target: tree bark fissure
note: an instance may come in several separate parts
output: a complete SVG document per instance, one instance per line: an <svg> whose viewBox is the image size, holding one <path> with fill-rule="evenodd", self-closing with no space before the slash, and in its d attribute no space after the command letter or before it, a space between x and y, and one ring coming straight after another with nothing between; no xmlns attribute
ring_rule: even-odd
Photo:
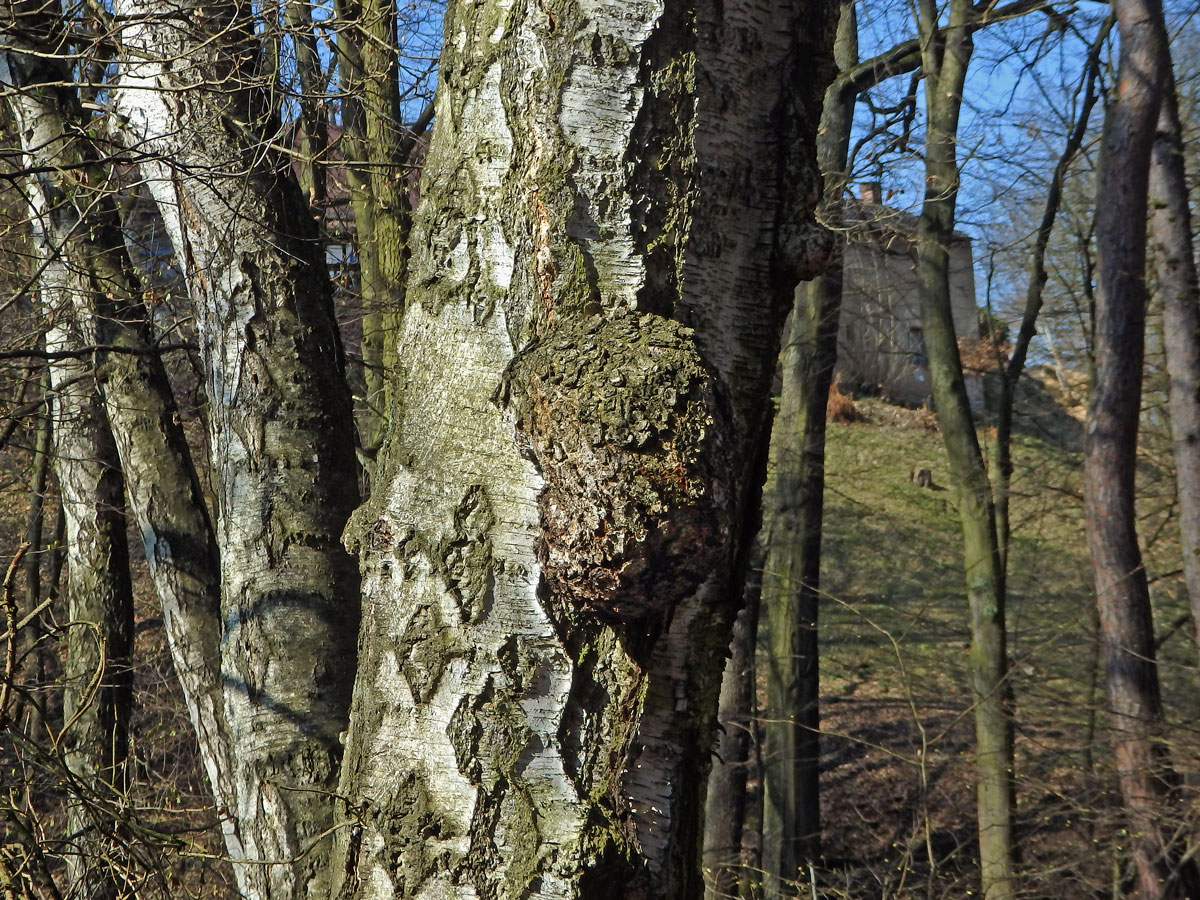
<svg viewBox="0 0 1200 900"><path fill-rule="evenodd" d="M698 897L700 803L721 668L712 664L728 641L735 541L753 494L748 471L757 459L777 323L797 277L825 248L800 211L811 210L819 186L811 156L816 93L796 71L799 4L783 29L771 4L747 1L723 4L580 2L455 4L447 14L434 137L425 165L396 379L400 392L372 498L347 531L362 556L365 598L362 655L340 792L349 798L337 869L343 896ZM785 212L776 193L785 172L802 198ZM781 71L802 89L780 104ZM812 58L821 59L825 36L814 29Z"/></svg>
<svg viewBox="0 0 1200 900"><path fill-rule="evenodd" d="M268 148L266 138L278 131L256 76L256 41L247 12L230 4L171 3L166 17L160 4L131 0L119 5L126 56L114 94L126 142L139 151L142 171L166 224L191 296L205 366L210 450L217 491L216 530L222 577L221 670L224 720L233 754L234 816L243 853L234 864L240 889L250 897L324 896L341 733L346 726L358 621L358 579L352 561L340 546L340 533L358 497L352 414L322 251L314 221L285 161Z"/></svg>

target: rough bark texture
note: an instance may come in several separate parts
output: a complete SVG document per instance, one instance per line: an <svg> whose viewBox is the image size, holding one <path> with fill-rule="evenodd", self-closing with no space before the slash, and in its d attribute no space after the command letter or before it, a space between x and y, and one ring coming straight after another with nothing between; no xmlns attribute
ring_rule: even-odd
<svg viewBox="0 0 1200 900"><path fill-rule="evenodd" d="M819 581L823 507L826 408L837 355L837 338L842 296L841 242L828 270L795 292L788 339L781 356L782 397L771 440L773 487L766 504L766 554L762 589L768 636L768 677L764 732L765 748L763 846L767 897L793 893L805 866L820 860L819 739L819 652L818 647ZM826 92L822 108L818 153L827 204L836 205L843 192L853 113L859 89L843 77L858 63L857 21L853 0L842 3L834 55L840 74Z"/></svg>
<svg viewBox="0 0 1200 900"><path fill-rule="evenodd" d="M70 849L68 877L73 895L90 900L115 896L120 891L109 866L112 800L123 792L132 692L131 650L133 629L133 607L125 526L123 484L115 447L85 354L49 364L55 465L66 524L67 552L67 618L62 740L65 762L74 779L67 809ZM34 173L28 180L32 242L41 270L37 291L47 327L45 342L47 351L75 353L85 344L73 321L71 302L82 276L59 251L52 223L63 195L54 171L40 171L48 159L25 157ZM45 149L52 164L62 136L53 117L47 118L36 98L49 94L38 59L10 51L8 42L0 50L0 85L13 92L5 99L24 142ZM33 32L49 20L34 13Z"/></svg>
<svg viewBox="0 0 1200 900"><path fill-rule="evenodd" d="M219 807L232 807L234 798L229 782L232 761L221 718L219 568L215 538L164 366L146 338L145 325L111 190L79 123L83 120L66 65L50 56L14 55L10 71L21 87L8 101L20 120L32 124L20 133L27 164L43 172L29 187L30 211L70 284L69 305L58 311L75 323L85 344L114 348L93 354L96 377L125 478L126 491L162 608L174 665L199 742L202 757ZM222 815L230 850L240 857L240 845L230 819Z"/></svg>
<svg viewBox="0 0 1200 900"><path fill-rule="evenodd" d="M820 193L812 146L832 17L823 3L508 2L454 3L446 18L435 133L425 167L396 381L399 397L372 498L348 529L362 556L365 594L363 641L343 781L350 827L340 830L339 891L353 897L699 897L700 812L724 648L728 644L739 537L752 500L778 325L798 277L825 252L808 214Z"/></svg>
<svg viewBox="0 0 1200 900"><path fill-rule="evenodd" d="M1200 897L1200 883L1193 860L1181 861L1184 850L1171 817L1177 788L1162 738L1163 715L1155 655L1154 629L1147 583L1136 534L1134 473L1141 392L1145 315L1146 211L1149 169L1161 99L1169 74L1169 52L1161 4L1154 0L1114 0L1120 39L1120 69L1104 125L1095 225L1096 247L1095 374L1086 427L1085 502L1089 548L1092 558L1116 766L1127 817L1139 896L1144 899Z"/></svg>
<svg viewBox="0 0 1200 900"><path fill-rule="evenodd" d="M1005 585L990 484L975 430L956 340L949 286L949 246L953 233L959 180L956 156L957 129L967 68L972 52L971 27L977 14L968 0L952 0L947 25L938 26L938 13L932 0L921 0L919 17L928 117L925 160L926 188L918 228L918 272L924 337L929 358L932 393L958 503L963 539L963 556L971 629L970 664L976 740L977 798L981 885L986 900L1009 900L1014 896L1013 845L1013 736L1006 694L1007 655L1005 619Z"/></svg>
<svg viewBox="0 0 1200 900"><path fill-rule="evenodd" d="M42 570L44 522L46 493L53 460L52 443L53 429L49 406L49 373L45 372L41 381L41 392L45 402L36 415L37 429L30 475L29 508L24 543L29 545L29 550L22 564L25 585L20 607L22 618L36 609L43 595ZM35 620L20 636L19 654L33 670L30 682L41 683L47 651L42 641L41 621ZM40 736L41 720L41 704L35 703L28 706L29 726L26 734Z"/></svg>
<svg viewBox="0 0 1200 900"><path fill-rule="evenodd" d="M1175 82L1170 72L1164 89L1151 162L1149 186L1151 245L1158 291L1163 303L1163 340L1167 359L1169 403L1179 502L1179 522L1184 571L1198 652L1200 648L1200 287L1197 278L1182 133Z"/></svg>
<svg viewBox="0 0 1200 900"><path fill-rule="evenodd" d="M246 862L234 863L241 890L249 897L324 896L332 801L353 676L359 605L357 573L339 538L357 494L352 415L322 250L312 218L285 160L271 151L267 138L276 132L266 98L255 83L256 39L247 10L227 4L129 2L119 5L122 46L128 48L115 94L126 140L139 154L141 170L161 211L189 288L205 367L210 448L218 495L216 529L221 561L223 710L233 754L234 822Z"/></svg>

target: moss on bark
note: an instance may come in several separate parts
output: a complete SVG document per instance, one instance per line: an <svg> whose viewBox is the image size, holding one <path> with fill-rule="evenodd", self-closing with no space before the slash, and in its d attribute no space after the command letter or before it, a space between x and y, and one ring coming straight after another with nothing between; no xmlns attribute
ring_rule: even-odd
<svg viewBox="0 0 1200 900"><path fill-rule="evenodd" d="M513 362L507 386L516 416L518 439L524 441L546 484L539 497L541 525L538 552L555 601L610 621L638 622L653 616L668 616L673 604L696 588L729 538L731 523L731 424L719 387L698 356L691 330L659 315L630 312L565 321Z"/></svg>

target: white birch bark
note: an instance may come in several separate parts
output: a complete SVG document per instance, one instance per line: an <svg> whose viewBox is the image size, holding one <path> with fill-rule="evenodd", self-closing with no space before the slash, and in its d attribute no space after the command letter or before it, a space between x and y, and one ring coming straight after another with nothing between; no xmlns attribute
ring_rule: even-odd
<svg viewBox="0 0 1200 900"><path fill-rule="evenodd" d="M45 348L51 355L49 366L54 462L66 527L66 579L67 619L63 698L63 747L65 764L77 781L68 803L67 878L73 896L94 900L115 896L120 891L111 874L121 866L107 837L115 825L103 812L123 790L132 694L133 604L125 526L123 480L113 440L73 315L72 298L80 286L81 274L60 251L52 221L65 193L56 183L61 134L39 107L37 94L47 92L40 85L28 93L23 68L45 68L37 59L20 59L11 51L12 37L0 42L0 87L25 145L47 148L46 158L25 157L32 174L25 179L33 252L40 271L37 294L46 329Z"/></svg>
<svg viewBox="0 0 1200 900"><path fill-rule="evenodd" d="M105 176L81 129L69 127L82 121L65 63L38 47L12 42L12 50L0 53L0 78L8 89L7 105L17 123L25 165L41 174L27 182L28 211L43 245L44 283L57 284L63 305L55 310L56 319L74 324L84 345L122 348L118 351L88 353L73 364L86 372L95 364L97 381L123 473L130 509L137 523L151 575L160 598L172 660L198 740L201 759L215 795L228 846L237 857L242 855L237 832L225 811L234 801L228 781L232 763L221 712L219 640L220 626L218 556L208 514L162 361L150 348L137 324L139 300L112 195L106 194Z"/></svg>
<svg viewBox="0 0 1200 900"><path fill-rule="evenodd" d="M360 663L341 786L348 807L334 868L340 897L697 897L700 807L744 517L752 510L777 329L800 271L824 250L807 217L819 190L811 146L833 18L824 3L532 2L455 3L447 13L434 138L425 168L396 380L398 398L372 498L347 529L362 558L365 601ZM797 46L798 16L811 13L811 47Z"/></svg>
<svg viewBox="0 0 1200 900"><path fill-rule="evenodd" d="M254 80L259 47L247 9L228 3L123 0L117 4L124 56L114 97L128 142L161 212L188 285L206 371L209 436L218 497L216 528L221 560L223 710L233 756L233 819L241 846L230 845L240 889L250 898L323 897L336 777L353 678L358 619L358 579L351 559L340 546L341 530L358 497L352 415L321 244L302 195L284 160L270 149L269 105Z"/></svg>

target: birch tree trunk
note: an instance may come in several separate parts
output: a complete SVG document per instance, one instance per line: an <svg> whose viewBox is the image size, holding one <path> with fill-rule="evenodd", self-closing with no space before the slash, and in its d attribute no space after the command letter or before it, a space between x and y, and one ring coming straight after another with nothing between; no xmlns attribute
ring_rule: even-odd
<svg viewBox="0 0 1200 900"><path fill-rule="evenodd" d="M26 195L30 198L32 243L41 270L37 290L46 327L45 346L50 355L64 354L49 363L55 468L66 522L67 558L67 625L63 699L63 758L72 776L68 802L68 874L72 895L90 900L114 897L119 893L119 864L106 837L114 827L111 815L115 799L124 792L132 682L133 607L124 511L124 485L113 439L94 383L82 336L74 326L71 304L80 279L79 273L59 251L50 221L64 193L54 185L55 172L43 169L47 159L26 159L33 174L27 178ZM24 87L32 79L35 93L47 94L47 79L22 77L26 68L40 69L39 60L14 54L0 49L0 82L24 143L55 147L54 122L40 115L38 105L25 103ZM27 26L26 11L41 20L40 8L16 6L0 23L6 27Z"/></svg>
<svg viewBox="0 0 1200 900"><path fill-rule="evenodd" d="M66 522L67 556L66 592L68 613L63 700L65 763L76 780L68 810L68 825L75 853L69 858L69 879L74 895L91 900L114 897L121 891L113 867L112 848L104 838L114 826L109 816L115 798L124 792L129 720L132 701L132 667L133 607L125 526L123 484L115 447L84 355L83 359L51 363L56 469ZM66 305L68 285L57 280L53 264L42 274L40 292L44 306L59 321L46 332L48 351L78 351L83 341L72 331Z"/></svg>
<svg viewBox="0 0 1200 900"><path fill-rule="evenodd" d="M434 138L425 166L395 384L399 394L372 496L348 528L363 563L365 603L360 663L341 786L348 812L334 868L343 897L699 897L701 806L723 658L744 563L743 533L761 474L768 387L780 322L798 279L825 257L827 242L810 221L821 188L812 145L834 26L831 6L821 2L517 2L453 3L446 16Z"/></svg>
<svg viewBox="0 0 1200 900"><path fill-rule="evenodd" d="M85 345L105 348L89 354L123 471L129 504L141 535L150 573L161 601L172 660L199 743L202 760L219 808L233 809L234 799L230 782L232 761L222 719L220 677L220 576L215 536L163 363L147 339L136 282L126 250L111 186L82 127L84 121L66 64L46 47L27 46L3 56L12 90L6 101L18 123L26 165L41 173L28 187L29 213L46 243L51 266L61 266L67 304L56 314L75 324ZM221 816L232 855L242 856L238 835L228 815Z"/></svg>
<svg viewBox="0 0 1200 900"><path fill-rule="evenodd" d="M249 9L231 4L127 0L118 4L125 54L115 95L126 141L138 152L143 175L161 211L188 285L205 365L210 449L218 493L216 528L222 574L222 674L224 719L233 755L234 821L244 859L234 860L240 888L248 898L323 897L336 780L353 676L359 610L357 573L339 538L357 496L352 414L322 249L313 220L285 160L271 149L269 139L278 129L255 73L259 54Z"/></svg>
<svg viewBox="0 0 1200 900"><path fill-rule="evenodd" d="M1200 897L1200 879L1170 816L1177 799L1177 778L1171 768L1163 735L1163 713L1156 662L1154 627L1148 587L1137 538L1134 479L1144 353L1146 233L1149 170L1162 96L1169 77L1169 49L1161 4L1155 0L1113 0L1121 43L1118 78L1106 115L1101 150L1096 211L1095 374L1086 427L1085 462L1085 511L1099 613L1099 634L1105 666L1114 753L1137 875L1138 895L1145 900Z"/></svg>
<svg viewBox="0 0 1200 900"><path fill-rule="evenodd" d="M1197 647L1200 653L1200 287L1197 277L1182 134L1175 79L1169 70L1161 104L1149 175L1150 235L1158 290L1163 302L1163 340L1167 359L1169 403L1179 502L1179 520L1183 565Z"/></svg>

